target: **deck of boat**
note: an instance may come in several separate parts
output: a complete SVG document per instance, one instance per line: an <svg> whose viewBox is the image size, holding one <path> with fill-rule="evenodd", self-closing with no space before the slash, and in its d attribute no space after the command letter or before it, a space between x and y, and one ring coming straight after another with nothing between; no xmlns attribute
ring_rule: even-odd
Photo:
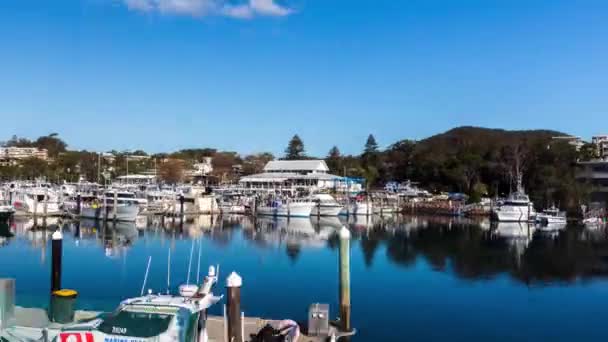
<svg viewBox="0 0 608 342"><path fill-rule="evenodd" d="M0 330L0 341L4 341L3 338L8 341L15 342L41 342L52 341L64 324L50 322L48 318L46 310L39 308L33 308L15 307L14 317L15 319L13 326L4 330ZM244 329L246 341L249 341L251 335L256 335L267 323L274 327L278 326L278 321L274 320L268 320L252 317L246 317L244 321ZM224 318L220 316L208 316L208 333L210 341L224 341ZM100 312L75 310L75 322L91 319L100 314ZM315 337L310 337L302 335L298 341L303 342L316 342L325 341L325 338ZM48 332L46 340L44 339L44 331Z"/></svg>

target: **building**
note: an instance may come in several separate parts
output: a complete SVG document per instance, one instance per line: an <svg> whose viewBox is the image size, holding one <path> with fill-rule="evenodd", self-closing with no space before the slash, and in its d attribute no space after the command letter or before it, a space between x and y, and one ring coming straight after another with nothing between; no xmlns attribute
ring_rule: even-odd
<svg viewBox="0 0 608 342"><path fill-rule="evenodd" d="M40 149L33 147L0 147L0 165L16 165L19 161L30 158L37 158L46 161L48 160L48 151L45 149Z"/></svg>
<svg viewBox="0 0 608 342"><path fill-rule="evenodd" d="M572 147L573 145L578 152L585 143L580 137L572 136L556 136L551 138L554 140L561 141L565 141L571 145Z"/></svg>
<svg viewBox="0 0 608 342"><path fill-rule="evenodd" d="M578 163L578 170L576 176L577 180L583 183L591 185L591 202L608 203L608 161L600 160L596 160L594 161L586 161Z"/></svg>
<svg viewBox="0 0 608 342"><path fill-rule="evenodd" d="M361 183L354 184L350 182L345 178L335 175L329 174L329 169L324 160L279 160L268 162L264 168L263 173L250 175L241 178L239 182L240 186L248 190L259 191L288 191L294 193L298 191L315 192L320 190L351 191L361 191Z"/></svg>
<svg viewBox="0 0 608 342"><path fill-rule="evenodd" d="M602 159L608 159L608 135L601 135L599 136L593 136L592 139L592 144L596 145L598 156Z"/></svg>

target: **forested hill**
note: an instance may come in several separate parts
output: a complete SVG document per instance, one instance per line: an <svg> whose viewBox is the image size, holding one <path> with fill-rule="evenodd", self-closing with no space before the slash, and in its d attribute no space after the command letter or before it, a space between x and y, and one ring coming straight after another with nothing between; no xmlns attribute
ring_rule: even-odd
<svg viewBox="0 0 608 342"><path fill-rule="evenodd" d="M554 202L569 206L576 206L578 201L584 194L574 180L574 168L577 158L577 153L573 146L562 140L553 139L553 137L568 135L557 131L541 130L512 131L474 127L460 127L416 142L402 141L391 146L385 153L390 177L411 179L417 181L433 190L460 191L476 196L508 194L516 186L516 169L522 170L524 186L533 198L544 205ZM409 149L409 153L401 153L399 158L394 158L397 151L403 152Z"/></svg>
<svg viewBox="0 0 608 342"><path fill-rule="evenodd" d="M560 136L566 136L567 134L560 132L548 130L516 130L510 131L508 130L466 126L455 128L440 134L435 135L417 142L416 149L420 152L427 151L431 151L440 155L453 155L467 151L484 155L493 151L497 151L506 146L516 146L520 144L532 145L549 143L553 137Z"/></svg>

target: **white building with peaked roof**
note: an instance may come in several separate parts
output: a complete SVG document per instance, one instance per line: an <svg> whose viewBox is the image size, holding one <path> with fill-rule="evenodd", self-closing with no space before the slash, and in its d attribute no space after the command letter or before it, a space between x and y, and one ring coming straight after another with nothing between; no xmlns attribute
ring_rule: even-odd
<svg viewBox="0 0 608 342"><path fill-rule="evenodd" d="M268 162L264 168L264 173L249 175L241 178L239 182L240 186L248 190L261 191L268 191L277 190L294 192L299 190L302 191L315 192L321 190L334 190L343 191L347 188L352 188L352 184L349 183L347 179L339 176L330 174L329 169L324 160L277 160ZM361 186L357 184L360 191Z"/></svg>

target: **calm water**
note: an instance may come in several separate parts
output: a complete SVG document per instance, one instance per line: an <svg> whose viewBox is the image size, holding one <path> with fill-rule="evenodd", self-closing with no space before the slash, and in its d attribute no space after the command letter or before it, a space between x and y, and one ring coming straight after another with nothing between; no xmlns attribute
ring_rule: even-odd
<svg viewBox="0 0 608 342"><path fill-rule="evenodd" d="M547 233L516 224L492 226L485 222L416 217L401 217L349 222L353 237L351 243L352 320L359 333L355 341L459 340L606 340L605 315L608 310L608 241L606 231L570 227L558 233ZM166 290L167 254L171 251L173 288L186 280L191 243L196 241L195 260L200 240L202 275L209 264L220 264L222 283L215 292L223 292L223 280L233 269L243 277L243 308L247 315L274 318L290 318L305 322L308 305L314 302L329 302L334 318L338 312L338 242L334 233L342 225L338 219L327 219L318 223L300 219L284 220L254 220L244 217L218 219L206 216L186 222L183 227L170 221L146 221L107 228L83 220L80 224L49 219L47 231L30 221L18 221L0 227L0 236L15 235L7 239L0 238L0 277L12 277L17 279L17 301L19 305L47 307L50 271L50 235L55 227L62 227L64 234L64 287L77 289L79 293L78 306L85 309L112 310L123 298L139 295L148 256L153 256L148 286L157 292ZM194 262L190 279L196 279L196 262Z"/></svg>

